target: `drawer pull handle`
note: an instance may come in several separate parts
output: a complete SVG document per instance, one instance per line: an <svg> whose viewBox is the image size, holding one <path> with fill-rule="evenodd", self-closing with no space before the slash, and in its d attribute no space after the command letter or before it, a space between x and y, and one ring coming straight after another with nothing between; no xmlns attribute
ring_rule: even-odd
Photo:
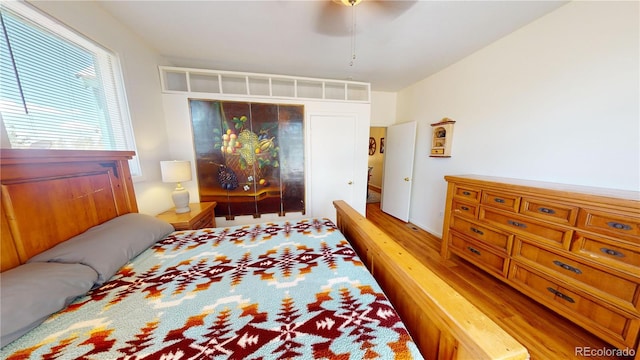
<svg viewBox="0 0 640 360"><path fill-rule="evenodd" d="M478 250L472 247L468 246L467 249L471 252L477 255L481 255L481 252Z"/></svg>
<svg viewBox="0 0 640 360"><path fill-rule="evenodd" d="M574 273L578 274L582 274L582 272L581 270L577 268L564 263L557 260L556 260L552 262L554 263L554 264L568 271L574 272Z"/></svg>
<svg viewBox="0 0 640 360"><path fill-rule="evenodd" d="M527 228L527 225L523 223L517 222L512 220L508 220L507 223L513 226L519 227L522 228Z"/></svg>
<svg viewBox="0 0 640 360"><path fill-rule="evenodd" d="M553 288L549 287L548 286L547 290L560 298L571 303L575 303L575 300L572 298L568 296Z"/></svg>
<svg viewBox="0 0 640 360"><path fill-rule="evenodd" d="M607 225L618 230L625 230L627 231L632 229L633 228L629 225L621 223L615 222L607 222Z"/></svg>
<svg viewBox="0 0 640 360"><path fill-rule="evenodd" d="M480 230L476 228L472 227L471 226L470 230L475 233L480 235L484 235L483 231Z"/></svg>
<svg viewBox="0 0 640 360"><path fill-rule="evenodd" d="M619 257L623 257L625 256L624 253L612 249L604 248L599 249L604 253L608 255Z"/></svg>
<svg viewBox="0 0 640 360"><path fill-rule="evenodd" d="M469 211L470 210L469 207L465 206L461 206L461 209L465 211Z"/></svg>
<svg viewBox="0 0 640 360"><path fill-rule="evenodd" d="M549 208L541 207L537 210L539 210L539 212L547 214L554 214L556 213L555 210Z"/></svg>
<svg viewBox="0 0 640 360"><path fill-rule="evenodd" d="M463 191L462 194L466 196L470 196L472 194L468 191Z"/></svg>
<svg viewBox="0 0 640 360"><path fill-rule="evenodd" d="M494 201L498 203L504 204L505 202L505 200L501 198L494 198Z"/></svg>

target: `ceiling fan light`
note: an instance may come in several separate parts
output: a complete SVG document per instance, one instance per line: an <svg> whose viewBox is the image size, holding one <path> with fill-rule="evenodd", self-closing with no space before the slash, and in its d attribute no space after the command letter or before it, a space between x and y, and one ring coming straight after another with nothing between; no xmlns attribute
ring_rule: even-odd
<svg viewBox="0 0 640 360"><path fill-rule="evenodd" d="M363 0L340 0L342 4L343 4L347 6L354 6L360 3Z"/></svg>

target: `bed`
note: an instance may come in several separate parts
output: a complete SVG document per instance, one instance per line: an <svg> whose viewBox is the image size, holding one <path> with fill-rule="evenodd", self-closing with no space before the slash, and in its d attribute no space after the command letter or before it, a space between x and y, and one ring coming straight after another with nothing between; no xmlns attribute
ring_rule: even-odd
<svg viewBox="0 0 640 360"><path fill-rule="evenodd" d="M1 245L2 294L31 294L14 305L2 298L3 322L24 312L35 321L17 329L19 335L0 350L2 359L47 358L199 358L226 359L317 358L346 359L376 358L389 359L527 359L526 349L393 241L342 201L336 201L337 225L326 219L269 222L255 225L183 231L176 231L152 216L139 214L127 161L133 152L30 150L2 150L0 175L2 183ZM35 304L41 314L28 313ZM7 292L4 286L15 286Z"/></svg>

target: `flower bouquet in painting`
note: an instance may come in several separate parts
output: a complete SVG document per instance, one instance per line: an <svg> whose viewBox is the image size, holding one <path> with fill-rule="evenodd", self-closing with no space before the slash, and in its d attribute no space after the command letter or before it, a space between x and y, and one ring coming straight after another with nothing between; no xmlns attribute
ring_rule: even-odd
<svg viewBox="0 0 640 360"><path fill-rule="evenodd" d="M239 177L240 181L249 187L254 180L258 186L266 186L270 183L268 179L274 174L274 170L279 167L278 155L279 149L275 144L276 137L271 134L274 126L267 126L259 130L257 134L246 127L248 120L246 115L231 118L232 127L224 126L228 123L223 123L222 134L214 129L214 137L217 141L214 145L215 149L219 147L221 153L225 159L225 165ZM223 189L233 190L239 186L228 182L227 170L222 170L223 177L218 180Z"/></svg>

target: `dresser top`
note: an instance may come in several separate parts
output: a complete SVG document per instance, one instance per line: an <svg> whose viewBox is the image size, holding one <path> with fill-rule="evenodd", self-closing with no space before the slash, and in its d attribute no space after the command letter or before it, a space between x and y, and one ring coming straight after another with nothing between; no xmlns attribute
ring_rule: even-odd
<svg viewBox="0 0 640 360"><path fill-rule="evenodd" d="M517 191L527 191L527 188L532 191L540 191L549 193L551 195L561 195L573 197L594 197L606 199L606 198L629 201L636 203L634 207L640 208L640 191L636 191L596 187L531 180L480 175L446 175L445 180L449 182L454 182L475 183L479 186L485 186L493 184L498 184L502 187Z"/></svg>

